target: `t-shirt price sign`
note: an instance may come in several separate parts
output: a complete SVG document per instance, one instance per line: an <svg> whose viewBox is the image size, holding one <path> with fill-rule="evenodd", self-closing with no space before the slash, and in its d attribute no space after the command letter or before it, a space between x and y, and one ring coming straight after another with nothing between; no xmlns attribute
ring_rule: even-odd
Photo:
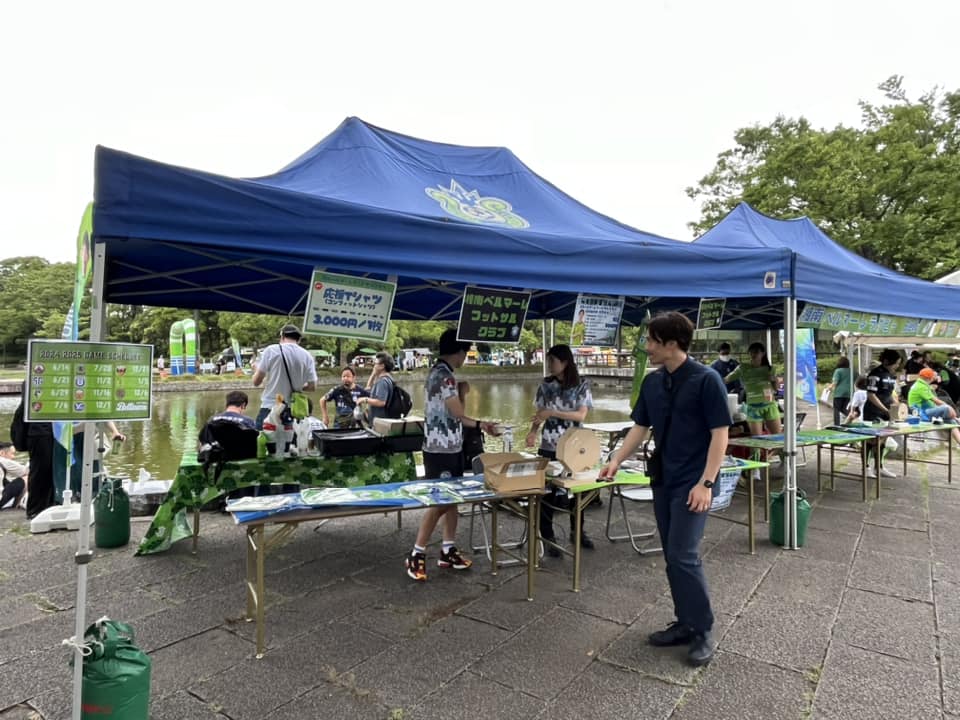
<svg viewBox="0 0 960 720"><path fill-rule="evenodd" d="M151 418L151 389L153 357L153 346L134 344L77 342L54 340L31 340L28 345L27 374L26 382L28 387L25 409L25 421L65 421L142 420Z"/></svg>
<svg viewBox="0 0 960 720"><path fill-rule="evenodd" d="M468 286L465 290L462 303L457 336L458 340L474 342L518 343L531 297L530 293L499 289Z"/></svg>
<svg viewBox="0 0 960 720"><path fill-rule="evenodd" d="M725 310L725 299L708 299L704 298L700 300L696 329L700 330L717 329L721 327L723 315Z"/></svg>
<svg viewBox="0 0 960 720"><path fill-rule="evenodd" d="M308 334L381 341L385 340L396 289L395 283L317 271L313 272L303 331Z"/></svg>

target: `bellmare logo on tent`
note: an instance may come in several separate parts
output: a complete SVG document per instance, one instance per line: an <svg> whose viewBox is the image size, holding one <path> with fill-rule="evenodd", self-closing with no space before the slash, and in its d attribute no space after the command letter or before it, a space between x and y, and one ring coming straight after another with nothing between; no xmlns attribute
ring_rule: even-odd
<svg viewBox="0 0 960 720"><path fill-rule="evenodd" d="M436 188L430 187L425 188L425 193L439 204L446 213L454 217L471 223L500 226L505 226L516 229L525 229L530 226L529 222L514 212L511 203L499 198L481 196L476 189L468 191L455 180L451 179L449 187L444 187L438 184Z"/></svg>

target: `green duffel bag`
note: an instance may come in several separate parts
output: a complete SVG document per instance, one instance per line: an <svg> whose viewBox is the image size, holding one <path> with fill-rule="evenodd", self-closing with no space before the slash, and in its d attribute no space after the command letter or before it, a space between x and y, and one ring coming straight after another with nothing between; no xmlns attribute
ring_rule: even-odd
<svg viewBox="0 0 960 720"><path fill-rule="evenodd" d="M90 626L85 632L84 641L89 653L84 655L82 674L81 717L85 720L146 720L149 716L151 658L134 644L134 631L129 625L104 618Z"/></svg>

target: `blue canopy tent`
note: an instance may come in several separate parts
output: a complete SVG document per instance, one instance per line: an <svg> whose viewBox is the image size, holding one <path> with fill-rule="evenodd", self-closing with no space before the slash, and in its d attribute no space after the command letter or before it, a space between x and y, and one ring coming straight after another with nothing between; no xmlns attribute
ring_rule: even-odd
<svg viewBox="0 0 960 720"><path fill-rule="evenodd" d="M99 146L96 153L94 239L105 244L104 298L107 302L296 315L304 313L311 268L396 280L398 287L393 314L397 319L457 319L464 285L473 284L533 290L529 318L569 317L578 292L627 296L626 323L640 322L656 298L756 296L765 304L789 294L790 251L699 247L638 231L585 207L530 170L505 148L461 147L406 137L348 118L328 137L276 174L254 179L229 178L160 163Z"/></svg>
<svg viewBox="0 0 960 720"><path fill-rule="evenodd" d="M797 300L833 307L889 315L946 320L960 319L960 289L927 281L902 274L868 260L836 243L806 217L784 220L775 219L758 212L747 203L741 203L722 220L694 242L695 246L738 249L787 249L795 253L794 296Z"/></svg>

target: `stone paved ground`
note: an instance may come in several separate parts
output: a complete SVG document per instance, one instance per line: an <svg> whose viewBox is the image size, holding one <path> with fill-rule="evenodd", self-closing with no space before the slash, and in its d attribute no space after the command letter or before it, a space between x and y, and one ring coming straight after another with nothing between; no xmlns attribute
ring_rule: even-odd
<svg viewBox="0 0 960 720"><path fill-rule="evenodd" d="M766 524L759 525L757 554L747 554L746 528L713 517L707 526L704 560L717 616L718 655L706 669L687 668L680 649L652 649L644 636L670 622L672 613L660 556L638 557L627 544L601 542L586 558L582 593L570 592L571 561L545 558L533 603L524 600L525 578L516 568L491 578L484 558L468 573L431 571L429 583L417 586L405 577L399 562L411 543L417 514L406 514L402 531L392 516L333 520L317 531L305 525L268 560L267 656L259 661L253 658L253 626L244 622L242 532L225 516L204 514L200 554L191 556L188 542L156 557L134 558L131 548L99 552L90 567L88 618L106 615L132 623L153 660L152 719L373 718L384 720L479 718L669 718L679 720L730 718L960 718L960 522L960 479L948 486L944 467L911 465L909 477L884 480L881 501L863 503L857 483L839 480L835 492L816 493L812 456L799 479L815 503L805 548L787 552L768 543ZM29 536L20 512L0 512L0 720L70 717L71 677L60 641L72 633L75 598L74 532ZM600 537L606 508L587 512L588 530ZM638 524L650 524L650 507L638 504L630 509ZM739 497L727 515L745 518L745 502ZM135 522L135 540L146 529ZM917 450L936 451L930 442Z"/></svg>

